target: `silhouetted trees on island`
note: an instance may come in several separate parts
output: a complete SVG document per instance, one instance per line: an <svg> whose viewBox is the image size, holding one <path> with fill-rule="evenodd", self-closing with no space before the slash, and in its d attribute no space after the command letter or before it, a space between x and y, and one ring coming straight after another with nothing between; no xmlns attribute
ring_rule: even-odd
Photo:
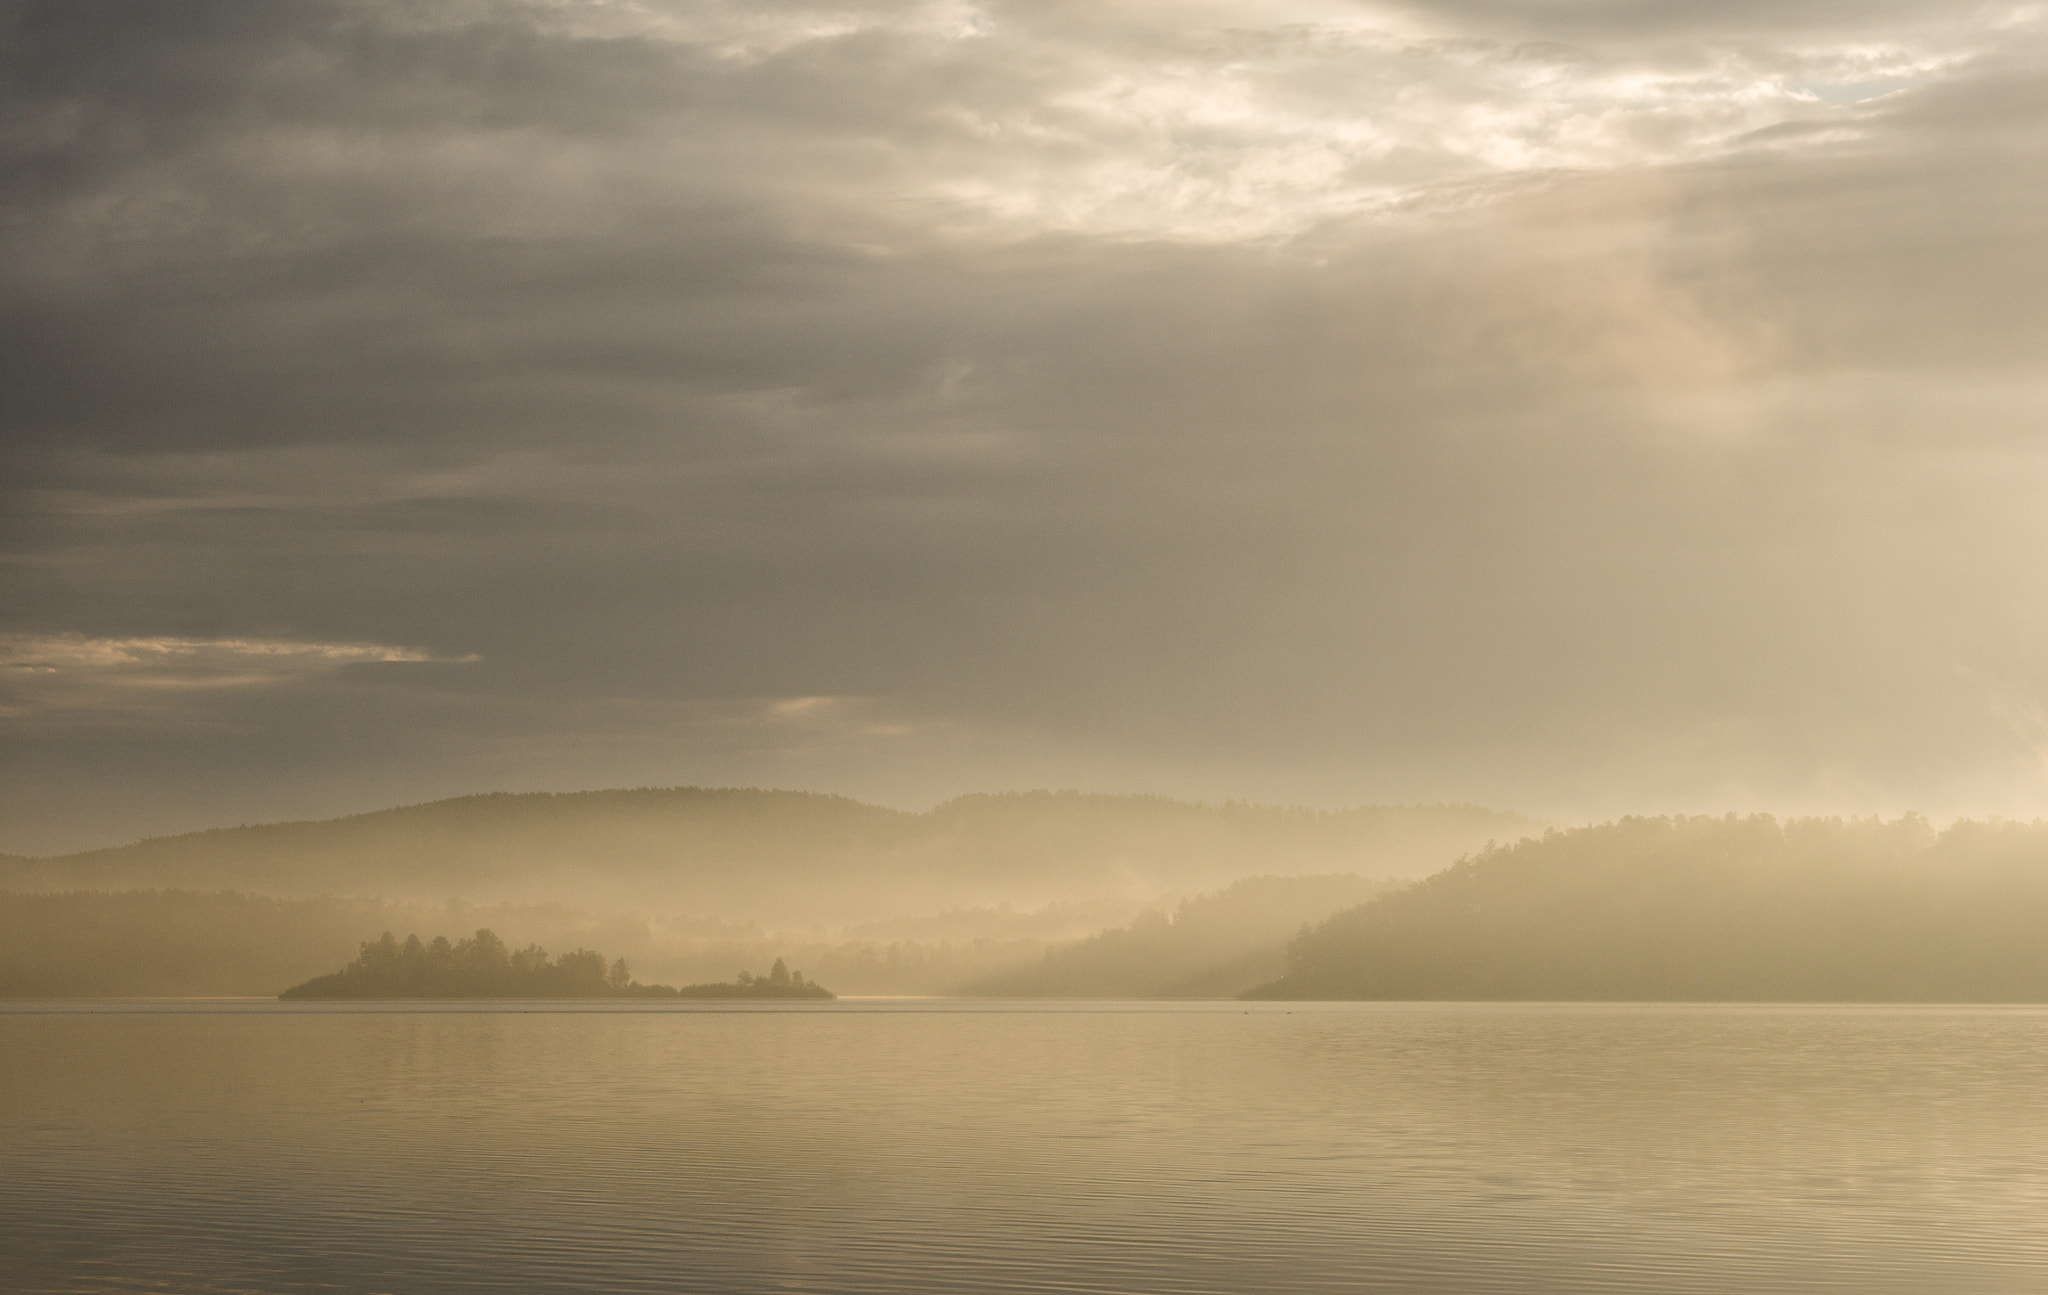
<svg viewBox="0 0 2048 1295"><path fill-rule="evenodd" d="M814 982L807 982L801 973L789 969L783 959L778 957L767 976L755 977L744 971L740 972L735 982L697 984L685 986L673 992L676 997L686 998L832 999L835 995Z"/></svg>
<svg viewBox="0 0 2048 1295"><path fill-rule="evenodd" d="M643 985L633 980L623 957L609 962L599 953L581 948L552 958L537 943L515 951L488 928L453 943L441 936L424 943L415 933L401 943L387 930L379 940L363 942L357 958L342 970L301 983L279 995L281 999L589 999L601 998L694 999L831 999L836 995L789 969L780 958L765 977L741 972L735 982L683 986Z"/></svg>

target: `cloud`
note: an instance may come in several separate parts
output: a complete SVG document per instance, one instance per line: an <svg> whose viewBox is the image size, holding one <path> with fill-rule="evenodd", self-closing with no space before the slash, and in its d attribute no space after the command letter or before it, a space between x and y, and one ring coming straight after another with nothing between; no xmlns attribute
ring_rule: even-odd
<svg viewBox="0 0 2048 1295"><path fill-rule="evenodd" d="M1693 807L1938 808L2011 789L2010 736L1958 679L1958 665L2038 691L2047 589L2038 424L2048 410L2042 14L2011 6L1699 4L387 4L15 5L6 10L0 297L0 629L18 642L214 644L58 672L0 731L0 808L61 834L112 787L135 816L302 813L442 790L752 779L924 802L970 787L1070 783L1282 799L1488 799L1543 813ZM431 661L335 660L217 644L411 644ZM90 717L147 702L191 745L139 743Z"/></svg>
<svg viewBox="0 0 2048 1295"><path fill-rule="evenodd" d="M15 718L57 712L161 715L186 693L281 686L357 665L429 662L442 658L414 649L367 644L238 639L130 638L91 638L76 634L0 636L0 717Z"/></svg>

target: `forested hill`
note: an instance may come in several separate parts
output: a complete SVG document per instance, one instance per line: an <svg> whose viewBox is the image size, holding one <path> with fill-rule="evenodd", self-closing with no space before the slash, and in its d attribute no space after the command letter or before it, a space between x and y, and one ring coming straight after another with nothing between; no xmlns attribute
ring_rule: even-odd
<svg viewBox="0 0 2048 1295"><path fill-rule="evenodd" d="M1286 975L1246 996L1260 998L2048 1002L2048 824L1963 823L1938 834L1924 821L1755 818L1633 818L1488 849L1421 883L1339 913L1290 944Z"/></svg>
<svg viewBox="0 0 2048 1295"><path fill-rule="evenodd" d="M1150 910L1127 925L1107 930L1087 939L1048 951L1038 960L969 985L967 993L1013 997L1177 998L1229 997L1282 971L1287 940L1309 924L1393 885L1352 875L1246 878L1219 892L1184 899L1175 908Z"/></svg>
<svg viewBox="0 0 2048 1295"><path fill-rule="evenodd" d="M1533 826L1515 815L1465 806L1372 808L1322 812L1237 805L1201 806L1155 797L1035 793L962 797L920 815L867 805L843 797L789 792L685 788L554 795L479 795L334 820L224 829L65 856L0 862L0 891L158 887L240 890L278 895L371 894L397 899L568 900L591 907L655 908L789 921L848 921L1004 901L1026 907L1108 893L1146 896L1213 888L1251 874L1281 872L1423 876L1492 838L1510 838Z"/></svg>

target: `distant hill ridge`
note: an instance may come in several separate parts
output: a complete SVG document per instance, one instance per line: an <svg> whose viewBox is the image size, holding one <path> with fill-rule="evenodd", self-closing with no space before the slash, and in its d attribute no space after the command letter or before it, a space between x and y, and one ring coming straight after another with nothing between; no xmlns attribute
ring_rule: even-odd
<svg viewBox="0 0 2048 1295"><path fill-rule="evenodd" d="M1198 805L1163 797L1031 792L961 796L920 815L816 792L687 787L564 793L499 793L462 797L326 820L222 828L60 856L0 860L0 890L45 890L175 886L287 895L360 894L416 899L549 900L801 920L850 920L998 901L1029 905L1106 893L1157 894L1215 888L1254 873L1354 872L1369 876L1416 876L1433 872L1491 839L1511 839L1537 826L1519 815L1470 806L1374 807L1325 811L1240 804Z"/></svg>

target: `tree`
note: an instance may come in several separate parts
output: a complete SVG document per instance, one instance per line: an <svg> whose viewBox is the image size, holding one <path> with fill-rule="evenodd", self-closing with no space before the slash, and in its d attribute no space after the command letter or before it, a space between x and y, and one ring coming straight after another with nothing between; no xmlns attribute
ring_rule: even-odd
<svg viewBox="0 0 2048 1295"><path fill-rule="evenodd" d="M488 928L479 928L471 938L461 941L456 947L457 961L467 970L489 974L509 967L509 951L503 940Z"/></svg>

